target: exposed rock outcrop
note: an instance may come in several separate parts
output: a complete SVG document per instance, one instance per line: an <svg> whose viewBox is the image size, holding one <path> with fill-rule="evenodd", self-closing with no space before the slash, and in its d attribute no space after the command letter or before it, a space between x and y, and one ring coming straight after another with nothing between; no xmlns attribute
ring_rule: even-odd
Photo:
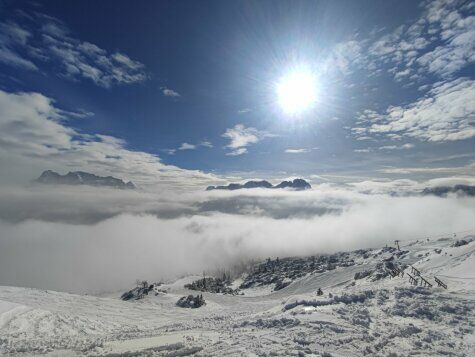
<svg viewBox="0 0 475 357"><path fill-rule="evenodd" d="M81 171L69 172L65 175L61 175L58 173L51 170L46 170L40 175L41 176L32 182L37 183L55 185L83 185L105 187L110 187L122 189L136 189L135 185L131 181L127 182L111 176L103 177Z"/></svg>

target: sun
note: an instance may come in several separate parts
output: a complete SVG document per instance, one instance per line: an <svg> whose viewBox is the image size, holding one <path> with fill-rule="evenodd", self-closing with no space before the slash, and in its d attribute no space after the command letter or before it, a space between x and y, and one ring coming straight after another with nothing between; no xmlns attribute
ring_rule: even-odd
<svg viewBox="0 0 475 357"><path fill-rule="evenodd" d="M284 76L277 84L277 90L278 102L284 112L291 115L297 115L313 107L317 99L317 82L314 74L308 70L295 70Z"/></svg>

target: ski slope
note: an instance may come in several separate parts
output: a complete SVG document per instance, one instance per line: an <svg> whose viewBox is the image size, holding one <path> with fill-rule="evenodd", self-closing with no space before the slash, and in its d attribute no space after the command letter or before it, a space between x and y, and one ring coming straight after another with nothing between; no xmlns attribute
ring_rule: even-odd
<svg viewBox="0 0 475 357"><path fill-rule="evenodd" d="M203 293L207 304L199 309L185 309L174 306L181 296L193 293L182 286L200 277L188 277L160 287L168 289L168 293L150 294L143 299L134 301L119 300L120 293L112 297L99 297L8 286L0 287L0 354L28 356L42 354L53 356L161 356L210 355L355 356L370 355L393 356L419 355L424 356L475 356L475 237L465 237L471 243L453 248L454 238L405 242L400 249L409 251L397 263L415 266L434 287L430 288L416 287L410 284L407 275L373 281L369 278L354 280L355 273L373 269L383 260L392 256L381 249L372 250L369 259L355 259L356 265L305 276L276 292L266 287L246 289L243 296ZM447 290L437 286L433 280L436 275L449 286ZM318 288L323 290L324 296L315 295Z"/></svg>

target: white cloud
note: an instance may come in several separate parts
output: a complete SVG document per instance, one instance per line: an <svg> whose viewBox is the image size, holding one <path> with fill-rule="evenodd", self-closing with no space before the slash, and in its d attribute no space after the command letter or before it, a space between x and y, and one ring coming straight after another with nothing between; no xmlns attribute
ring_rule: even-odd
<svg viewBox="0 0 475 357"><path fill-rule="evenodd" d="M207 141L203 141L198 144L198 145L203 147L212 148L213 148L213 144L211 142Z"/></svg>
<svg viewBox="0 0 475 357"><path fill-rule="evenodd" d="M343 73L347 74L351 72L351 67L360 64L363 58L362 51L362 46L363 44L355 40L350 40L345 42L340 43L335 46L332 53L331 63L336 64L337 68Z"/></svg>
<svg viewBox="0 0 475 357"><path fill-rule="evenodd" d="M311 149L302 148L298 149L290 149L290 148L285 150L285 153L296 154L298 154L307 153L311 151Z"/></svg>
<svg viewBox="0 0 475 357"><path fill-rule="evenodd" d="M26 45L27 41L33 34L12 22L8 21L9 22L0 23L0 62L15 67L27 70L37 71L38 67L31 61L25 58L20 54L19 50Z"/></svg>
<svg viewBox="0 0 475 357"><path fill-rule="evenodd" d="M227 129L225 133L221 136L230 139L230 144L229 142L228 147L234 149L250 145L259 141L259 131L256 129L251 127L247 128L243 124L238 124L233 128Z"/></svg>
<svg viewBox="0 0 475 357"><path fill-rule="evenodd" d="M469 64L475 62L475 17L466 15L469 11L470 4L459 1L439 1L428 2L427 11L427 20L433 33L438 33L440 39L444 41L443 45L440 45L431 51L424 54L417 61L422 67L431 72L444 76L448 76Z"/></svg>
<svg viewBox="0 0 475 357"><path fill-rule="evenodd" d="M66 125L68 113L57 108L52 100L38 93L8 93L0 90L0 161L2 168L0 172L0 183L13 182L27 182L47 168L63 172L71 170L81 170L105 176L112 175L127 180L131 180L139 186L154 186L169 185L184 188L200 188L221 181L218 177L198 171L184 170L174 166L162 164L158 156L143 152L127 150L125 141L111 136L94 134L84 134Z"/></svg>
<svg viewBox="0 0 475 357"><path fill-rule="evenodd" d="M415 145L410 143L407 143L399 146L397 145L392 145L382 146L378 148L381 150L398 150L411 149L415 147Z"/></svg>
<svg viewBox="0 0 475 357"><path fill-rule="evenodd" d="M352 128L352 132L357 136L367 136L371 134L392 134L404 136L426 141L456 141L475 137L475 96L475 81L463 78L457 80L436 83L426 95L415 102L406 106L390 106L383 115L369 111L364 113L359 119L359 124L368 122L369 126Z"/></svg>
<svg viewBox="0 0 475 357"><path fill-rule="evenodd" d="M191 144L184 142L186 143L182 143L180 147L179 146L178 150L192 150L196 149L196 145Z"/></svg>
<svg viewBox="0 0 475 357"><path fill-rule="evenodd" d="M182 143L178 150L194 150L200 148L198 147L213 148L213 144L211 142L204 140L197 144L191 144L186 142ZM173 153L175 153L175 150L173 150Z"/></svg>
<svg viewBox="0 0 475 357"><path fill-rule="evenodd" d="M358 182L351 183L348 185L355 188L358 192L374 194L384 194L396 192L398 193L405 192L409 192L414 191L415 188L419 186L418 182L413 180L407 179L399 179L397 180L366 180ZM421 188L418 189L421 190Z"/></svg>
<svg viewBox="0 0 475 357"><path fill-rule="evenodd" d="M395 72L394 78L398 81L406 77L410 74L410 69L408 68L404 69L406 70L402 70L396 73Z"/></svg>
<svg viewBox="0 0 475 357"><path fill-rule="evenodd" d="M166 96L168 97L177 98L181 96L179 93L169 88L163 87L162 88L162 93Z"/></svg>
<svg viewBox="0 0 475 357"><path fill-rule="evenodd" d="M405 175L412 174L432 174L443 175L447 174L454 175L461 175L472 176L475 172L475 163L471 163L463 166L445 167L392 167L378 170L380 172L390 174L401 174ZM474 180L473 176L471 179Z"/></svg>
<svg viewBox="0 0 475 357"><path fill-rule="evenodd" d="M229 144L225 147L232 149L232 152L225 154L231 156L235 156L244 154L248 152L246 147L251 145L257 143L264 138L269 137L274 137L275 135L262 131L257 130L256 128L250 127L246 127L242 124L237 124L232 128L228 128L222 136L230 140Z"/></svg>
<svg viewBox="0 0 475 357"><path fill-rule="evenodd" d="M67 28L62 22L55 18L50 16L40 16L41 20L46 20L46 23L45 23L41 26L42 32L52 36L59 37L64 37L68 35L69 34L69 30Z"/></svg>
<svg viewBox="0 0 475 357"><path fill-rule="evenodd" d="M2 43L9 43L26 44L28 40L32 36L31 32L26 30L15 23L10 21L4 23L0 23L0 27L1 33L0 37Z"/></svg>
<svg viewBox="0 0 475 357"><path fill-rule="evenodd" d="M118 52L110 56L115 60L115 61L130 69L136 70L140 70L144 67L141 63L131 59L126 55ZM101 49L99 49L96 45L96 52Z"/></svg>
<svg viewBox="0 0 475 357"><path fill-rule="evenodd" d="M452 176L450 177L441 177L428 180L425 184L428 187L432 187L449 186L449 187L457 185L468 185L475 186L475 177L471 176Z"/></svg>
<svg viewBox="0 0 475 357"><path fill-rule="evenodd" d="M65 110L57 109L58 113L59 113L63 116L68 117L80 118L81 119L91 117L95 115L93 112L88 111L81 109L80 109L76 111L69 111Z"/></svg>
<svg viewBox="0 0 475 357"><path fill-rule="evenodd" d="M5 47L0 47L0 62L3 62L5 64L24 69L28 70L37 71L38 67L32 62L22 57L17 53L10 49Z"/></svg>
<svg viewBox="0 0 475 357"><path fill-rule="evenodd" d="M230 152L228 152L224 155L231 156L238 156L244 154L246 154L248 152L247 148L242 147L234 150Z"/></svg>

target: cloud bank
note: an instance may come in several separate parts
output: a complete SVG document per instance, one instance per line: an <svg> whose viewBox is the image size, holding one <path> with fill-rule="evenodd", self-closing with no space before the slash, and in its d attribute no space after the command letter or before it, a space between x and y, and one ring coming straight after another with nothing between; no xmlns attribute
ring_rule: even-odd
<svg viewBox="0 0 475 357"><path fill-rule="evenodd" d="M198 171L181 169L175 166L163 164L157 155L128 149L125 140L107 135L82 133L70 126L69 118L79 115L62 110L56 106L54 100L39 93L11 93L0 90L0 163L2 167L0 174L0 184L19 182L25 183L36 177L45 169L51 169L64 173L64 170L82 170L104 176L113 175L135 183L139 186L178 187L182 189L201 187L223 180L215 176ZM206 142L198 145L210 147L211 143Z"/></svg>
<svg viewBox="0 0 475 357"><path fill-rule="evenodd" d="M223 267L227 268L244 261L272 256L306 255L384 245L394 240L437 235L441 233L472 229L475 210L474 198L394 197L387 195L366 195L352 191L323 187L309 192L269 192L258 190L239 194L228 192L214 194L202 192L192 194L131 192L82 188L67 189L53 192L51 188L22 190L4 190L0 192L0 284L26 286L67 291L96 293L126 289L138 278L154 281Z"/></svg>

